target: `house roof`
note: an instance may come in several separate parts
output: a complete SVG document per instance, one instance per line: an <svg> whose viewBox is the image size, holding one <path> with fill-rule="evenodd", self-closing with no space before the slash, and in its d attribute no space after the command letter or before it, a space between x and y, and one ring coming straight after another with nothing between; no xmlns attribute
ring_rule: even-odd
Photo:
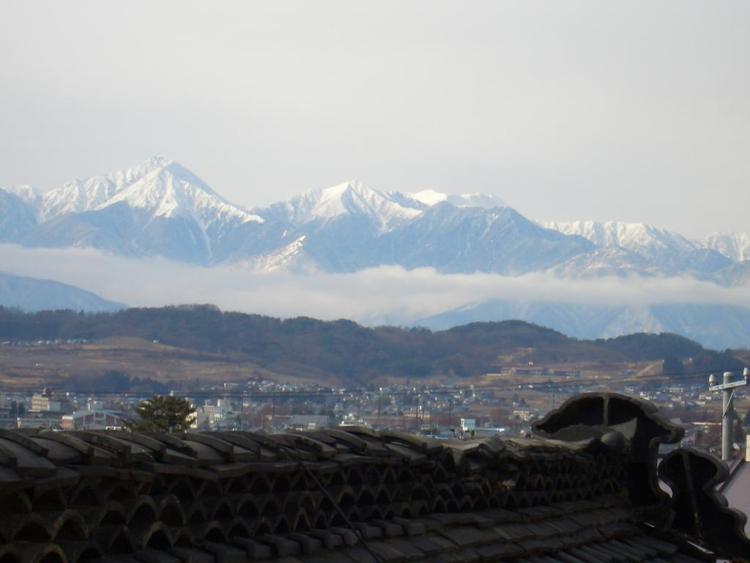
<svg viewBox="0 0 750 563"><path fill-rule="evenodd" d="M713 489L721 476L721 463L692 450L675 449L656 470L656 453L659 443L679 441L681 430L661 417L650 403L614 394L576 396L538 423L533 438L438 441L412 434L353 427L269 435L243 432L164 433L0 431L0 553L0 562L234 562L264 560L294 562L409 561L522 561L526 562L663 561L685 562L749 556L748 540L737 526L745 525L738 514L727 509ZM671 498L657 488L660 476L673 490Z"/></svg>

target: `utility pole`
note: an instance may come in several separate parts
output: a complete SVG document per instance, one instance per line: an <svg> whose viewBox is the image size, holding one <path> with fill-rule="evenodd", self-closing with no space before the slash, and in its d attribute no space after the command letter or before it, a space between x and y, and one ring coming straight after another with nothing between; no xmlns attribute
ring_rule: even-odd
<svg viewBox="0 0 750 563"><path fill-rule="evenodd" d="M241 411L240 428L243 432L247 430L247 418L248 418L246 406L246 392L243 388L241 402Z"/></svg>
<svg viewBox="0 0 750 563"><path fill-rule="evenodd" d="M377 411L377 424L379 427L381 422L382 402L382 388L383 387L379 388L378 400Z"/></svg>
<svg viewBox="0 0 750 563"><path fill-rule="evenodd" d="M273 424L274 424L275 413L276 405L276 394L272 395L272 403L271 424L271 431L273 432L274 428Z"/></svg>
<svg viewBox="0 0 750 563"><path fill-rule="evenodd" d="M712 373L709 378L709 391L722 391L722 442L721 457L723 461L729 461L731 457L732 446L733 442L732 429L733 419L735 415L734 410L734 393L736 388L747 385L750 374L750 370L746 367L743 371L743 380L739 381L732 381L733 372L724 372L722 384L718 384L715 376Z"/></svg>
<svg viewBox="0 0 750 563"><path fill-rule="evenodd" d="M415 411L414 412L414 421L416 422L417 426L416 432L419 433L419 426L420 428L419 419L419 404L421 401L421 395L417 395L417 407Z"/></svg>
<svg viewBox="0 0 750 563"><path fill-rule="evenodd" d="M453 397L451 393L449 400L449 409L448 426L449 430L453 430Z"/></svg>

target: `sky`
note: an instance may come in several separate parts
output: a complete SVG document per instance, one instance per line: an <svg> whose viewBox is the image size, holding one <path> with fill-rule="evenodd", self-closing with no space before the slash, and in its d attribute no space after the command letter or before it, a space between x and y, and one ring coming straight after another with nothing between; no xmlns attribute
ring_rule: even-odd
<svg viewBox="0 0 750 563"><path fill-rule="evenodd" d="M409 191L428 188L451 193L478 191L497 194L516 209L536 220L611 219L646 222L698 237L713 232L747 231L750 202L750 3L745 1L500 1L446 2L439 0L200 2L181 0L69 1L2 0L0 16L0 185L29 183L47 190L67 180L123 168L157 154L179 160L232 202L247 206L264 205L309 189L356 178L376 188Z"/></svg>

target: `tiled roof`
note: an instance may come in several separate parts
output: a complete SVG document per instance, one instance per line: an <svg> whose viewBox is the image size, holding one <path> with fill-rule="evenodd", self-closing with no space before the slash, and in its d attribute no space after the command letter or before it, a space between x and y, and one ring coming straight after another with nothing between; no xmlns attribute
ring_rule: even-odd
<svg viewBox="0 0 750 563"><path fill-rule="evenodd" d="M747 539L733 528L736 515L719 506L722 500L703 490L703 477L718 478L708 469L711 462L683 449L664 462L664 476L676 492L673 499L657 490L656 455L658 443L679 440L680 430L662 419L650 404L611 394L580 396L540 422L534 438L437 441L411 434L346 428L269 435L239 432L169 434L118 432L0 431L0 563L61 561L226 563L265 560L295 562L488 561L562 562L629 561L682 562L715 560L717 555L748 556ZM696 467L689 495L680 467ZM711 521L721 522L722 531L715 531Z"/></svg>

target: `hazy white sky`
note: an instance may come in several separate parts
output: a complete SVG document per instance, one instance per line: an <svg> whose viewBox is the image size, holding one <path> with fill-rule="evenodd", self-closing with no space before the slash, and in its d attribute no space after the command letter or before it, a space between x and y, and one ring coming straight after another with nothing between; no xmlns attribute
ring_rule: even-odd
<svg viewBox="0 0 750 563"><path fill-rule="evenodd" d="M181 161L229 199L248 206L268 203L307 189L355 177L381 189L435 189L448 192L479 191L494 192L528 216L537 220L587 218L645 221L698 236L714 231L747 231L750 194L750 2L744 1L478 1L302 1L298 2L80 1L3 0L0 6L0 184L29 183L48 189L67 179L118 169L158 153Z"/></svg>

